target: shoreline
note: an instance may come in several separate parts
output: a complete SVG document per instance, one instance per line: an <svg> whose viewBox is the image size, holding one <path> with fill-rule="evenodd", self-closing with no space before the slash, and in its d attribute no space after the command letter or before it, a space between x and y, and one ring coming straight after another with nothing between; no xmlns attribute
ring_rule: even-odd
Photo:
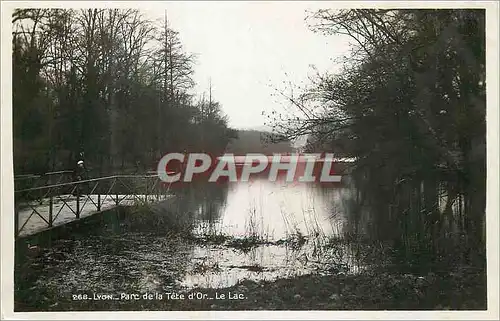
<svg viewBox="0 0 500 321"><path fill-rule="evenodd" d="M245 280L231 287L216 289L198 288L160 293L156 292L115 294L115 297L122 295L121 299L112 300L104 294L87 294L90 299L51 297L47 297L51 293L45 293L45 298L31 298L27 301L40 304L36 307L16 303L15 312L53 311L163 311L256 310L427 310L486 310L486 280L485 273L464 268L441 275L430 273L424 276L409 274L382 272L371 272L354 275L340 275L322 276L313 274L275 280L258 282ZM149 294L149 299L144 299L144 294Z"/></svg>

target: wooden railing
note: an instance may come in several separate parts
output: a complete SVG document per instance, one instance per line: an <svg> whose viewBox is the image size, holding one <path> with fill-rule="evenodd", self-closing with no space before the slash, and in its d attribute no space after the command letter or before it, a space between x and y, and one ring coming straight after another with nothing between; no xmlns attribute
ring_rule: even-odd
<svg viewBox="0 0 500 321"><path fill-rule="evenodd" d="M54 222L66 207L79 219L86 206L92 205L98 213L101 209L102 205L111 200L116 206L121 205L125 200L140 203L149 203L165 199L169 196L170 185L161 181L157 175L116 175L112 176L79 181L59 183L22 189L15 191L15 236L18 237L30 220L34 217L40 218L48 227L52 227ZM25 214L29 211L28 217L21 222L20 217L20 210ZM58 209L54 206L56 202Z"/></svg>

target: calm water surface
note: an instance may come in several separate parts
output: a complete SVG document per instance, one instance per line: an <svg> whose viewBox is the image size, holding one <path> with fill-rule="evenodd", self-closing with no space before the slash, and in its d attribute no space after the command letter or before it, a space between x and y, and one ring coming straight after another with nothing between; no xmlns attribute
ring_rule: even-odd
<svg viewBox="0 0 500 321"><path fill-rule="evenodd" d="M339 232L339 228L345 220L345 206L342 200L349 196L350 192L347 188L339 187L326 189L316 185L297 184L281 182L276 183L263 180L258 180L251 182L234 183L228 186L227 198L218 211L209 217L201 216L200 225L209 226L218 230L225 234L237 237L242 237L251 234L265 235L272 240L277 240L285 238L291 234L299 232L304 235L311 235L317 232L324 235L333 235ZM206 202L199 206L200 213L206 212Z"/></svg>

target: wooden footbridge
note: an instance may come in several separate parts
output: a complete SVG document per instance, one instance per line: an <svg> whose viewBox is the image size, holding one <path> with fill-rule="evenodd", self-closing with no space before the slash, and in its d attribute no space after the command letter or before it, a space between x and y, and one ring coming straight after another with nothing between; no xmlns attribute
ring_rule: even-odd
<svg viewBox="0 0 500 321"><path fill-rule="evenodd" d="M143 175L116 175L79 181L72 181L73 171L61 171L37 175L23 175L14 177L15 189L15 238L32 235L42 231L102 212L118 206L127 206L139 203L149 203L160 202L171 197L169 185L161 181L156 174L150 172Z"/></svg>

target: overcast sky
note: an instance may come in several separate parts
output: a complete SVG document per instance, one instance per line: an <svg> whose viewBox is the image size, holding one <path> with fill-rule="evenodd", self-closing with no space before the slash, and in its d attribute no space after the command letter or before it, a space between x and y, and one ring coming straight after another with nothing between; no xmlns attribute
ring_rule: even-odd
<svg viewBox="0 0 500 321"><path fill-rule="evenodd" d="M312 72L311 65L315 65L320 70L334 70L339 67L331 60L345 53L348 49L345 38L316 34L308 29L304 20L307 10L333 7L332 2L316 1L287 1L223 2L187 1L185 2L168 2L162 7L144 7L143 11L146 17L153 19L163 19L165 8L171 28L178 30L185 50L198 55L195 71L195 80L197 84L197 92L207 91L211 79L213 97L221 103L223 110L229 117L231 127L240 128L257 128L263 126L265 121L262 111L268 111L281 108L275 98L271 97L272 87L283 87L283 81L292 81L296 83L307 80L307 75Z"/></svg>

